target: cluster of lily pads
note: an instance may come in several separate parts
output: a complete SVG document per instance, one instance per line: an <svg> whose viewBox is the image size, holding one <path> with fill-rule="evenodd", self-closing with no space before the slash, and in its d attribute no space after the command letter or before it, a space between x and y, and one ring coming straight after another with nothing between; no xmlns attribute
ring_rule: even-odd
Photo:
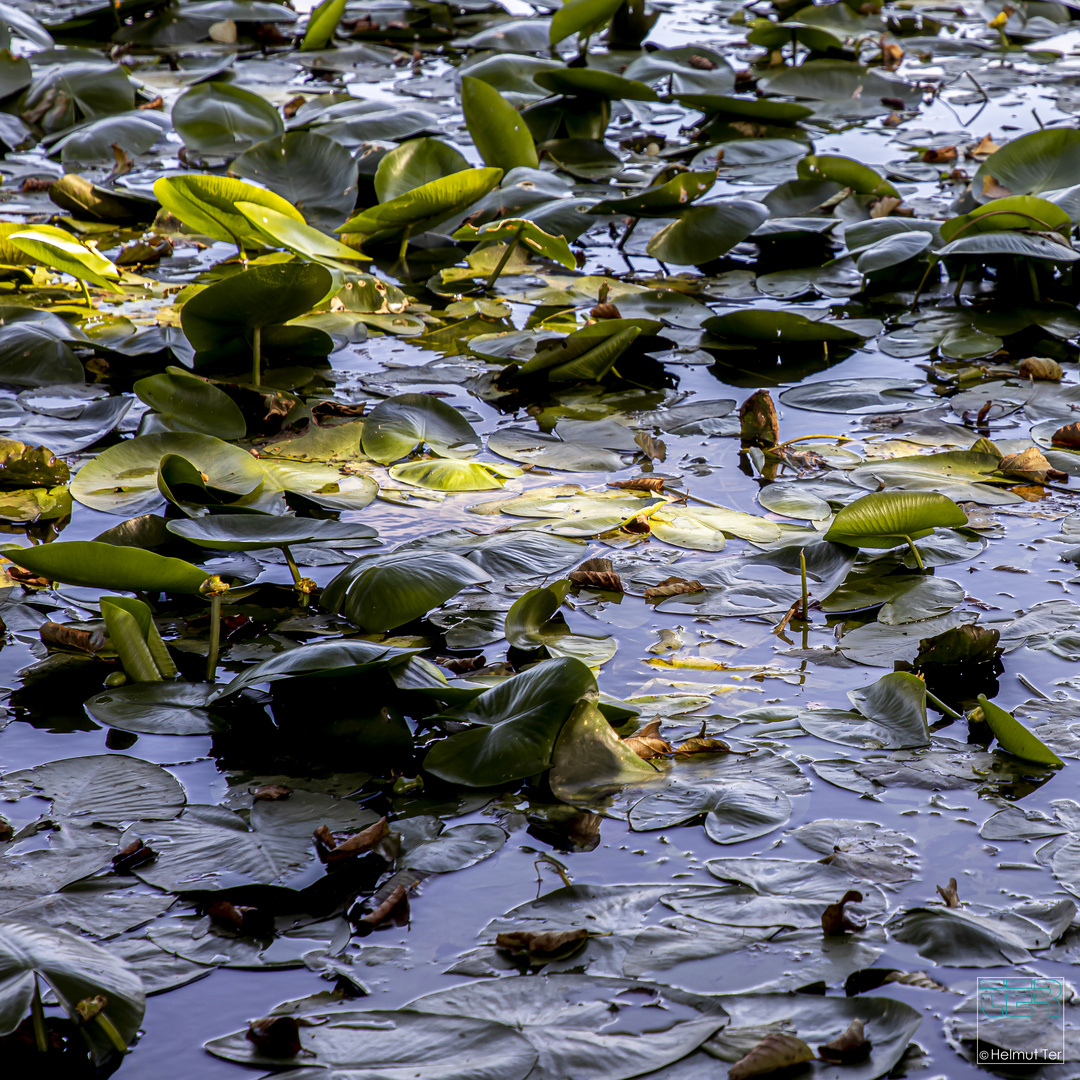
<svg viewBox="0 0 1080 1080"><path fill-rule="evenodd" d="M147 999L227 968L315 971L331 984L206 1044L217 1057L290 1075L587 1078L824 1075L869 1080L910 1065L921 1010L876 988L936 997L946 976L882 966L885 946L949 969L1075 961L1080 871L1076 803L1021 806L1080 757L1073 695L1043 693L1007 709L997 681L1010 654L1080 660L1080 605L1062 596L1005 608L945 573L1004 543L1004 522L1061 522L1038 541L1067 564L1080 562L1070 478L1080 475L1073 230L1080 222L1080 137L1055 59L1069 50L1070 8L1046 4L971 13L874 5L724 4L716 41L637 0L565 0L516 19L495 2L373 4L326 0L306 14L267 0L32 0L0 7L0 519L6 532L0 607L10 650L32 648L37 662L19 672L11 719L97 725L108 751L9 771L0 778L0 1038L6 1061L115 1068L141 1028ZM492 918L445 972L478 980L425 993L398 1010L364 1008L369 969L408 969L409 949L368 943L409 924L410 899L507 850L522 827L584 874L608 820L638 841L748 845L694 867L698 881L576 884L562 858L540 857L564 886ZM999 800L980 838L1029 845L1046 901L969 902L953 882L936 904L909 891L923 870L913 837L879 823L809 811L812 779L880 801L894 789L972 793ZM1003 100L1024 64L1058 89L1057 114L987 138L934 129L942 111ZM229 782L223 799L198 802L165 766L124 752L140 738L199 740ZM977 999L963 996L944 1024L949 1045L972 1062ZM834 145L849 129L877 140L870 164ZM847 668L858 683L838 705L825 687ZM660 627L632 672L635 628ZM1000 1045L1023 1051L1033 1035L1009 1028ZM740 397L702 393L714 374ZM844 757L795 756L824 742ZM816 414L829 434L793 427ZM795 701L803 682L828 700ZM852 359L856 377L822 374Z"/></svg>

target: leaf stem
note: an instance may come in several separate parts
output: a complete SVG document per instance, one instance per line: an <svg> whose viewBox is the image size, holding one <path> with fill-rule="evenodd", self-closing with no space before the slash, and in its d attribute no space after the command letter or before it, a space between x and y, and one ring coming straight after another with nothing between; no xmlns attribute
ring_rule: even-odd
<svg viewBox="0 0 1080 1080"><path fill-rule="evenodd" d="M49 1044L38 978L35 973L34 980L34 989L31 1007L31 1015L36 1047L39 1053L48 1053Z"/></svg>
<svg viewBox="0 0 1080 1080"><path fill-rule="evenodd" d="M805 554L805 549L800 549L800 563L801 585L802 604L800 617L803 622L808 621L809 617L807 576Z"/></svg>
<svg viewBox="0 0 1080 1080"><path fill-rule="evenodd" d="M952 719L962 719L962 714L952 709L927 689L926 694L927 701L946 716Z"/></svg>
<svg viewBox="0 0 1080 1080"><path fill-rule="evenodd" d="M914 558L920 572L925 572L925 567L918 550L911 537L906 534L900 534L905 539Z"/></svg>
<svg viewBox="0 0 1080 1080"><path fill-rule="evenodd" d="M261 327L257 327L253 328L252 349L253 382L256 387L261 386Z"/></svg>
<svg viewBox="0 0 1080 1080"><path fill-rule="evenodd" d="M206 681L210 683L215 682L220 642L221 616L221 597L216 595L210 598L210 632L207 664Z"/></svg>
<svg viewBox="0 0 1080 1080"><path fill-rule="evenodd" d="M302 577L288 545L281 545L280 549L284 556L293 578L294 585L299 587L302 579Z"/></svg>
<svg viewBox="0 0 1080 1080"><path fill-rule="evenodd" d="M518 229L506 249L500 260L486 283L485 288L489 289L493 287L521 240L525 226L524 222Z"/></svg>
<svg viewBox="0 0 1080 1080"><path fill-rule="evenodd" d="M82 290L85 302L88 308L93 308L93 303L86 281L80 278L78 280Z"/></svg>

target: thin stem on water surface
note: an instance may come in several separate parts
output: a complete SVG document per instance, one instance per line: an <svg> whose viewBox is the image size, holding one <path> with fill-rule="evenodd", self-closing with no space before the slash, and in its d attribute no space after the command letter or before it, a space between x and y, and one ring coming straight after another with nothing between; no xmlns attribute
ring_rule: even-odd
<svg viewBox="0 0 1080 1080"><path fill-rule="evenodd" d="M302 581L302 577L294 558L288 545L281 545L280 549L284 556L293 578L294 585L298 587Z"/></svg>
<svg viewBox="0 0 1080 1080"><path fill-rule="evenodd" d="M215 680L220 644L221 596L211 596L210 601L210 629L206 681L212 684Z"/></svg>
<svg viewBox="0 0 1080 1080"><path fill-rule="evenodd" d="M911 537L905 534L901 534L908 544L920 572L925 571L925 567L922 560L919 552Z"/></svg>
<svg viewBox="0 0 1080 1080"><path fill-rule="evenodd" d="M486 289L492 288L520 242L525 227L523 223L518 229L513 238L507 246L506 250L486 283Z"/></svg>
<svg viewBox="0 0 1080 1080"><path fill-rule="evenodd" d="M253 382L256 387L261 386L261 327L255 327L253 331L252 346Z"/></svg>

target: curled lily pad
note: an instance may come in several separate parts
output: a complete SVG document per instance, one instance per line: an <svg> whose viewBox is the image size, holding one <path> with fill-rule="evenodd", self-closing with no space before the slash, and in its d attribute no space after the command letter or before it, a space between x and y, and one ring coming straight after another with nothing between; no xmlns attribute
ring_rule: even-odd
<svg viewBox="0 0 1080 1080"><path fill-rule="evenodd" d="M237 153L262 140L284 134L284 125L279 112L264 98L233 84L221 82L206 82L190 88L174 103L172 114L174 127L189 149L198 153L227 154Z"/></svg>
<svg viewBox="0 0 1080 1080"><path fill-rule="evenodd" d="M228 440L242 438L246 432L246 422L239 408L229 396L209 382L191 374L180 368L170 367L163 373L138 380L134 387L137 396L159 414L171 430L199 432Z"/></svg>
<svg viewBox="0 0 1080 1080"><path fill-rule="evenodd" d="M457 410L432 395L404 394L383 401L372 410L365 419L362 436L364 452L375 461L386 464L403 458L419 446L424 446L442 456L458 458L471 456L479 447L479 439L471 425Z"/></svg>
<svg viewBox="0 0 1080 1080"><path fill-rule="evenodd" d="M186 735L206 735L222 729L222 725L211 716L206 707L214 691L213 685L178 682L159 682L155 683L139 683L103 692L89 699L83 707L92 719L111 728L143 734Z"/></svg>
<svg viewBox="0 0 1080 1080"><path fill-rule="evenodd" d="M764 836L787 823L791 814L791 802L784 793L766 784L751 780L731 781L713 785L705 783L687 784L674 779L669 786L655 794L645 796L631 807L627 818L631 828L637 831L653 831L691 823L703 817L706 834L716 843L727 844Z"/></svg>

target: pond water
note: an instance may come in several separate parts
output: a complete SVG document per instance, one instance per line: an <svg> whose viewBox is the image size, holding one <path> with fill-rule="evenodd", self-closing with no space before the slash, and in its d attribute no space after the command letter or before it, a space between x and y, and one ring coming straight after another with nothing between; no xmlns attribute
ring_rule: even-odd
<svg viewBox="0 0 1080 1080"><path fill-rule="evenodd" d="M104 541L182 559L226 580L217 688L262 664L241 693L203 693L213 611L194 588L100 587L97 548L52 574L4 549L0 817L13 826L0 851L0 951L14 919L70 931L123 959L150 996L120 1073L131 1080L329 1066L338 1077L718 1077L774 1029L818 1047L861 1018L875 1049L845 1066L818 1061L789 1075L972 1077L977 978L1021 974L1064 979L1065 1064L1036 1071L1055 1080L1080 1075L1072 968L1080 959L1077 769L1080 637L1077 504L1080 317L1070 235L1080 218L1080 20L1068 5L657 3L645 44L592 37L586 65L575 61L578 22L550 56L551 3L348 3L332 43L299 51L313 4L192 3L111 5L28 0L0 10L12 33L0 123L0 437L55 450L73 479L45 455L30 471L0 442L0 528L15 545ZM352 256L263 216L240 246L215 235L203 188L186 204L167 184L183 174L246 178L299 205L324 238L354 213L445 177L473 176L516 143L498 111L465 125L457 67L477 71L528 117L541 157L446 211L353 230ZM137 683L105 595L146 600L179 678ZM585 946L530 963L495 945L495 934L587 929ZM686 176L686 166L707 176L697 196L595 215L588 208ZM326 283L293 313L301 278L244 295L240 273L326 267ZM282 1053L244 1032L286 1001L308 1053ZM855 526L847 509L874 490L912 495L900 518ZM252 535L301 522L278 546L181 540L217 526L231 542L262 513ZM338 864L329 849L385 817L389 833ZM540 341L592 367L524 372ZM852 889L857 926L826 936L821 915ZM498 218L514 222L493 248L453 231ZM739 407L766 390L778 419L752 429ZM571 336L589 326L620 346L606 362ZM116 851L141 838L157 856L114 873ZM342 147L360 163L345 197L334 185ZM726 743L701 754L673 750L699 732ZM619 579L565 580L588 558ZM660 750L629 742L658 717ZM265 355L256 387L249 357L256 325ZM309 836L322 824L335 834L318 862ZM10 994L0 973L0 1028L12 1029ZM305 661L341 639L362 653ZM47 224L67 229L78 256L65 258ZM1021 1026L1002 1038L1019 1050L1042 1037ZM686 586L666 599L645 594L670 578ZM282 543L309 584L294 590ZM252 206L251 183L222 201ZM446 463L484 462L463 480ZM546 88L535 56L559 73ZM376 427L398 450L378 453Z"/></svg>

